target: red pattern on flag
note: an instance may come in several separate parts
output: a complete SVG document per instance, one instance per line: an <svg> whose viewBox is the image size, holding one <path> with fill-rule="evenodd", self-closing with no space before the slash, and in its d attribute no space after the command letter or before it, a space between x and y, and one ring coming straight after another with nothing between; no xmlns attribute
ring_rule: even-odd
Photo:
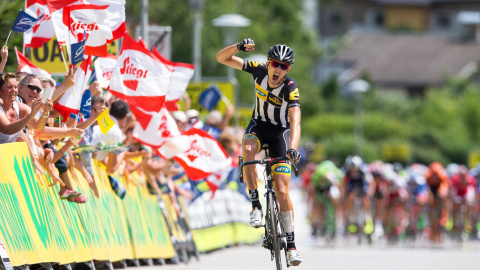
<svg viewBox="0 0 480 270"><path fill-rule="evenodd" d="M165 99L168 87L170 81L171 71L155 58L151 52L146 49L126 33L123 40L122 48L112 75L108 89L111 93L128 103L132 107L141 107L144 111L155 112L159 112Z"/></svg>
<svg viewBox="0 0 480 270"><path fill-rule="evenodd" d="M84 35L86 32L85 53L87 55L106 56L108 51L107 48L108 40L112 40L112 32L107 22L107 11L108 5L75 4L77 5L70 5L63 8L63 16L62 20L63 24L67 26L70 37L70 43L83 41Z"/></svg>
<svg viewBox="0 0 480 270"><path fill-rule="evenodd" d="M180 109L177 103L181 97L186 91L188 85L190 81L194 74L194 65L186 63L174 62L169 60L164 57L153 46L152 52L160 61L173 70L168 91L166 96L166 100L165 105L167 109L171 111Z"/></svg>
<svg viewBox="0 0 480 270"><path fill-rule="evenodd" d="M47 4L47 0L25 0L25 12L34 17L38 18L42 15L44 15L32 28L24 32L24 46L27 47L39 48L40 47L54 37L55 33L49 10Z"/></svg>
<svg viewBox="0 0 480 270"><path fill-rule="evenodd" d="M181 135L177 125L175 121L166 108L162 108L162 109L159 113L153 112L146 112L140 109L136 108L132 108L132 112L137 116L138 122L133 131L133 138L143 144L149 145L154 148L158 148L166 141L173 137Z"/></svg>
<svg viewBox="0 0 480 270"><path fill-rule="evenodd" d="M107 12L107 23L111 29L113 38L107 42L109 43L113 40L115 40L123 37L126 31L125 20L126 17L125 12L125 6L126 0L87 0L84 2L96 5L108 5Z"/></svg>
<svg viewBox="0 0 480 270"><path fill-rule="evenodd" d="M59 101L55 104L53 108L59 112L62 116L65 122L72 113L77 114L79 113L80 103L84 92L87 88L89 79L91 75L92 71L90 66L91 62L89 57L81 63L79 68L76 70L75 74L76 82L74 86L66 91L62 96Z"/></svg>
<svg viewBox="0 0 480 270"><path fill-rule="evenodd" d="M192 128L183 133L179 136L174 137L155 150L162 156L167 159L172 158L180 164L184 168L185 172L190 179L195 180L203 179L222 168L227 166L232 162L228 159L228 155L218 141L206 132L203 130Z"/></svg>
<svg viewBox="0 0 480 270"><path fill-rule="evenodd" d="M36 66L26 57L20 52L18 51L16 47L15 46L15 51L17 58L18 63L18 67L17 71L22 72L24 72L36 75L41 77L46 76L50 77L50 73Z"/></svg>

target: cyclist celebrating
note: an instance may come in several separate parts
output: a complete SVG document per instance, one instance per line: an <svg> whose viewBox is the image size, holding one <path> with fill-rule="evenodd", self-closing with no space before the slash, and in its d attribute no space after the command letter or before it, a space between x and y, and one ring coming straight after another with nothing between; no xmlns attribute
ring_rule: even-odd
<svg viewBox="0 0 480 270"><path fill-rule="evenodd" d="M297 83L292 77L286 76L295 60L294 51L286 45L278 44L270 48L267 55L268 60L265 64L254 61L247 61L234 55L240 51L249 52L253 51L255 45L253 40L248 38L243 40L239 43L229 46L219 51L216 56L218 62L239 70L251 73L255 81L256 105L253 111L251 120L242 139L242 148L243 158L245 162L253 160L263 144L268 143L271 157L278 157L289 156L291 161L294 157L297 163L301 158L297 151L300 138L300 123L301 115L300 111L299 94ZM280 206L280 210L287 237L287 258L290 264L297 266L303 261L296 248L294 238L294 220L293 205L290 199L288 188L290 179L290 164L285 162L276 164L272 167L274 175L274 188ZM246 166L244 172L253 210L250 214L250 224L256 228L262 226L262 210L258 194L258 175L255 166Z"/></svg>

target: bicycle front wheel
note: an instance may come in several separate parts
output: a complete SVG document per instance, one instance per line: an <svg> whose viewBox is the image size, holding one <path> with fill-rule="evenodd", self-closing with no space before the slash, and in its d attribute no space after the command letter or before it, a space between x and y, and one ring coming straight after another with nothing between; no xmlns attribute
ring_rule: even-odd
<svg viewBox="0 0 480 270"><path fill-rule="evenodd" d="M272 243L272 247L274 252L274 256L276 264L277 269L280 270L282 269L281 260L280 246L281 242L281 237L279 234L278 226L279 222L278 217L278 212L276 208L276 204L274 200L273 193L269 193L268 195L269 221L269 226L271 230Z"/></svg>

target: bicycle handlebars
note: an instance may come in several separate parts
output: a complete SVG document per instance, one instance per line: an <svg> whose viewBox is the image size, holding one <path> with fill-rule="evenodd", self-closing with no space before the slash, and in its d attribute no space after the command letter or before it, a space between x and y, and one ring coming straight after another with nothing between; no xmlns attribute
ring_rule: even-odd
<svg viewBox="0 0 480 270"><path fill-rule="evenodd" d="M266 158L258 160L246 161L245 163L242 156L239 156L239 180L242 184L244 180L243 175L243 167L247 165L260 164L271 164L276 162L285 161L290 160L288 159L290 158L286 157ZM292 166L295 173L295 176L298 177L298 171L297 164L295 158L293 158L292 161Z"/></svg>

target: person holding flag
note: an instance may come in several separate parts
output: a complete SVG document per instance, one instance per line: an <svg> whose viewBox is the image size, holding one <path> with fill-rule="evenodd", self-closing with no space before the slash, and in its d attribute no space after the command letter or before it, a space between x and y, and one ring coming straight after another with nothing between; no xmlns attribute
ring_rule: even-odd
<svg viewBox="0 0 480 270"><path fill-rule="evenodd" d="M8 56L8 48L7 46L3 46L1 51L0 52L1 59L0 66L0 73L3 73L4 69L5 68Z"/></svg>
<svg viewBox="0 0 480 270"><path fill-rule="evenodd" d="M291 160L300 161L300 156L297 151L301 132L300 123L301 117L298 86L296 81L287 75L296 58L292 48L282 44L273 45L268 52L268 60L265 64L254 61L248 61L234 55L239 52L252 52L255 46L254 41L248 38L236 44L231 45L219 51L216 56L218 62L236 69L251 73L255 82L256 102L251 121L246 130L242 142L243 159L247 162L255 159L255 155L260 151L263 144L268 143L271 157L283 157L288 155ZM293 207L288 190L290 178L290 164L284 163L278 163L273 166L274 174L274 185L287 238L287 258L290 264L297 266L303 261L296 248L294 238L294 230ZM258 184L258 174L255 166L245 166L244 171L246 181L252 203L253 210L250 214L250 224L257 229L262 225L262 211L257 188Z"/></svg>
<svg viewBox="0 0 480 270"><path fill-rule="evenodd" d="M5 45L6 46L7 44L12 31L23 32L21 33L25 32L33 27L37 22L37 21L41 20L44 15L42 15L38 18L31 16L24 11L20 10L12 27L7 37Z"/></svg>

